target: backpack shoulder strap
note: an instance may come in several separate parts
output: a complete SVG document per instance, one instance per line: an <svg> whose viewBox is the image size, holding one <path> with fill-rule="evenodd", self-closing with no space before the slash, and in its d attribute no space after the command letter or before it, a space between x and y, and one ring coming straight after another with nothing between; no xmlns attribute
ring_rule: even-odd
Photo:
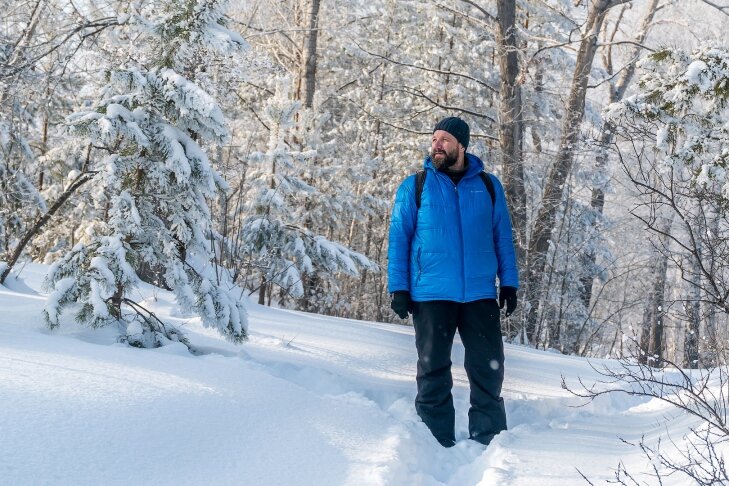
<svg viewBox="0 0 729 486"><path fill-rule="evenodd" d="M495 189L493 181L489 173L482 171L480 175L490 195L492 203L492 207L495 207L495 200L496 198L495 193Z"/></svg>
<svg viewBox="0 0 729 486"><path fill-rule="evenodd" d="M426 170L422 169L416 173L416 189L415 196L416 208L419 209L421 205L421 201L425 180L427 174Z"/></svg>

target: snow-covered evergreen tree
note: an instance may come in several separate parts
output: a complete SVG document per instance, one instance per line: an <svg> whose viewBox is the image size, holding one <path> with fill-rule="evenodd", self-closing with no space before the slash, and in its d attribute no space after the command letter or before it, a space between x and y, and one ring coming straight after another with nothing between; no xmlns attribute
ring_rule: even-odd
<svg viewBox="0 0 729 486"><path fill-rule="evenodd" d="M180 340L179 332L166 326L133 300L132 291L141 283L137 269L145 265L159 273L183 310L197 313L205 326L215 328L236 343L247 337L247 319L241 293L213 264L210 243L214 232L206 199L213 199L228 188L222 178L212 169L202 143L221 144L230 136L221 110L213 98L195 82L197 69L204 69L203 61L215 52L236 49L246 45L241 37L224 27L225 3L214 0L161 1L120 17L119 48L126 52L124 65L111 67L107 72L108 82L94 106L72 114L67 121L72 131L107 151L107 155L96 167L108 201L108 219L99 222L87 243L80 243L51 267L46 281L51 292L44 311L49 327L58 326L60 313L67 306L78 303L77 320L95 327L116 323L124 325L122 340L138 346L159 346L167 339Z"/></svg>
<svg viewBox="0 0 729 486"><path fill-rule="evenodd" d="M254 268L259 269L262 280L259 301L263 302L263 296L269 284L273 283L295 298L302 298L304 294L303 276L308 275L331 280L339 272L356 276L360 268L377 268L366 257L318 233L304 224L313 208L307 201L315 200L320 193L314 186L317 182L309 163L316 154L316 150L299 150L291 146L295 137L295 117L301 107L298 101L291 100L288 78L282 78L278 84L275 95L267 101L261 116L270 132L266 151L253 153L250 157L247 184L250 198L245 208L246 216L241 231L240 255Z"/></svg>

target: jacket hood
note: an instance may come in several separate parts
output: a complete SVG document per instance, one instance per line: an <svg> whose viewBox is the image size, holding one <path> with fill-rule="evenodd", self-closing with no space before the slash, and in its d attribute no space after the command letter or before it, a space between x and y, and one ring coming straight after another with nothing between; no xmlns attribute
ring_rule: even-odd
<svg viewBox="0 0 729 486"><path fill-rule="evenodd" d="M484 170L484 165L480 158L470 153L466 153L467 169L464 178L473 176L478 174ZM429 154L425 159L423 165L425 169L431 169L437 171Z"/></svg>

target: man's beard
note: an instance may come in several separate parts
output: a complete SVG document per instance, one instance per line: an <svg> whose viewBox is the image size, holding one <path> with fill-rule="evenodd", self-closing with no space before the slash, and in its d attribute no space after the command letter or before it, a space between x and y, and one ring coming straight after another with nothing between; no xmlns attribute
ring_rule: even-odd
<svg viewBox="0 0 729 486"><path fill-rule="evenodd" d="M448 169L454 165L458 162L458 151L457 149L450 153L446 151L435 151L431 150L430 156L434 166L439 170L444 170ZM436 154L440 154L440 158L436 159Z"/></svg>

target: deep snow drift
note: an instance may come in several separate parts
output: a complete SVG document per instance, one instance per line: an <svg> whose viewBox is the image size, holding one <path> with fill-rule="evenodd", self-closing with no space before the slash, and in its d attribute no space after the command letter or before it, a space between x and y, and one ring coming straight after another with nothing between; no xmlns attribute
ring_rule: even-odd
<svg viewBox="0 0 729 486"><path fill-rule="evenodd" d="M586 406L561 388L561 374L574 386L579 376L589 382L597 377L586 360L507 345L504 394L510 429L498 436L487 449L467 439L468 386L463 364L463 349L457 338L453 353L458 445L451 449L440 448L414 412L416 354L411 327L325 317L249 304L251 341L241 346L233 346L189 316L180 316L169 293L148 287L139 298L165 320L178 324L187 334L199 355L190 354L182 343L154 350L142 350L115 343L116 330L79 328L68 315L59 330L51 332L42 325L40 284L47 267L30 264L0 287L0 484L97 484L364 485L552 485L585 484L577 469L596 483L610 478L621 459L632 472L647 471L649 466L637 449L620 442L619 437L635 441L644 435L649 442L668 431L678 441L696 422L657 401L617 395L606 396Z"/></svg>

